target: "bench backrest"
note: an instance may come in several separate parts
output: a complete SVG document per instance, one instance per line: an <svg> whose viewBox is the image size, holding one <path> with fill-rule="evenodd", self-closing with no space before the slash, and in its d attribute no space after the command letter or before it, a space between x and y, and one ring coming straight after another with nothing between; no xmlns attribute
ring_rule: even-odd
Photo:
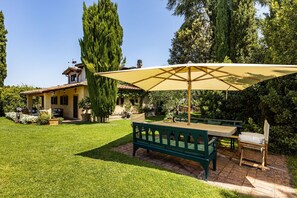
<svg viewBox="0 0 297 198"><path fill-rule="evenodd" d="M133 132L133 142L140 142L150 144L157 146L164 147L177 150L182 150L186 152L193 153L207 158L209 154L208 139L208 134L206 130L188 129L176 127L164 126L148 123L132 122Z"/></svg>

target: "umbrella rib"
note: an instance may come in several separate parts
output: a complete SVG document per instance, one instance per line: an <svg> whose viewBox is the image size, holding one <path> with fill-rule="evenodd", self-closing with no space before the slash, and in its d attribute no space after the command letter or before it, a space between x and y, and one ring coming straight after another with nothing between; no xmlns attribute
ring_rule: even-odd
<svg viewBox="0 0 297 198"><path fill-rule="evenodd" d="M201 71L205 72L206 73L202 75L192 80L192 81L196 81L201 78L207 75L208 74L212 73L224 67L219 67L215 69L210 72L206 72L200 68L196 66L195 67L195 68Z"/></svg>
<svg viewBox="0 0 297 198"><path fill-rule="evenodd" d="M193 80L192 79L192 83L194 80L196 82L200 81L213 79L213 77L209 77L209 78L198 79L196 78ZM230 76L230 74L225 74L227 75L218 76L215 78L220 79L221 78Z"/></svg>
<svg viewBox="0 0 297 198"><path fill-rule="evenodd" d="M177 75L173 73L171 73L172 69L171 71L167 71L163 69L160 69L163 71L169 73L174 76L183 80L183 81L187 81L187 79ZM182 68L178 68L180 69L175 72L177 73L183 69L184 69L184 67L180 67ZM171 77L171 76L170 75L170 77Z"/></svg>
<svg viewBox="0 0 297 198"><path fill-rule="evenodd" d="M221 79L215 77L214 75L210 74L208 75L211 75L213 78L217 79L222 82L230 86L231 87L232 87L240 91L242 89L240 89L233 85Z"/></svg>
<svg viewBox="0 0 297 198"><path fill-rule="evenodd" d="M223 71L219 70L215 70L217 71L225 74L229 74L229 75L241 78L244 78L242 76L238 75ZM247 78L257 81L262 81L260 79L252 77L244 77ZM210 68L209 68L207 69L214 70Z"/></svg>
<svg viewBox="0 0 297 198"><path fill-rule="evenodd" d="M163 73L167 73L169 72L165 70L161 69L160 70L164 72L160 73L159 73L153 76L148 77L144 79L139 80L131 83L131 84L135 85L135 84L149 79L157 77L160 75L165 74ZM175 69L172 69L168 71L174 71L173 70Z"/></svg>
<svg viewBox="0 0 297 198"><path fill-rule="evenodd" d="M154 78L166 80L178 81L185 82L185 80L179 79L172 79L161 77L156 77L158 76L154 77Z"/></svg>
<svg viewBox="0 0 297 198"><path fill-rule="evenodd" d="M168 80L168 78L166 79L165 77L163 80L158 83L154 85L150 88L147 90L150 90L157 86L166 80ZM182 66L177 72L181 71L183 68ZM175 70L173 69L171 70L169 71L171 71ZM165 70L168 74L169 72ZM173 74L169 73L171 74L170 78ZM161 70L162 70L162 69L161 68Z"/></svg>

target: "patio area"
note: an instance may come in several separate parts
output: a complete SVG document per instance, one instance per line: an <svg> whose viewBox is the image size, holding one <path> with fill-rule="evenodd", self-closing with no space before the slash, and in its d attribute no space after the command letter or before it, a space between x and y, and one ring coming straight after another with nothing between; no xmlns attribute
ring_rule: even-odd
<svg viewBox="0 0 297 198"><path fill-rule="evenodd" d="M290 181L291 179L287 166L287 161L285 157L286 156L269 154L268 163L269 170L262 171L259 169L243 165L244 166L239 166L239 157L236 151L232 151L228 148L219 146L217 158L217 171L213 172L210 164L209 180L208 183L209 184L251 195L254 197L296 197L297 195ZM148 154L145 149L139 149L136 154L136 158L163 168L176 173L186 175L192 177L197 177L203 181L204 175L204 171L200 164L196 162L151 151ZM131 143L114 148L115 151L131 156L132 156L132 143ZM259 162L261 157L258 152L248 151L246 156L251 159Z"/></svg>

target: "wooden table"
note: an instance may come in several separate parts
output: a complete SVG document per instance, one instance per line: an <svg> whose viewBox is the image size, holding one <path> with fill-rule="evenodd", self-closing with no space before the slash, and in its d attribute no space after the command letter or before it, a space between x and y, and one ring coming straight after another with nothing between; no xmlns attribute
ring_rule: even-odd
<svg viewBox="0 0 297 198"><path fill-rule="evenodd" d="M204 130L208 131L208 135L220 137L229 137L229 138L236 132L237 128L238 127L228 126L217 125L198 123L192 123L189 125L188 126L186 122L170 122L159 121L155 122L150 123L152 124L161 125L165 126L169 126L182 128L186 128L195 129Z"/></svg>

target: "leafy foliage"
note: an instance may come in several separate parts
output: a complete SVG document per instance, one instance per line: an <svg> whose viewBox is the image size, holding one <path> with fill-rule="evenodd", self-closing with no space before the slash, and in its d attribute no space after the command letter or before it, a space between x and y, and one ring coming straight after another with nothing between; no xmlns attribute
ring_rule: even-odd
<svg viewBox="0 0 297 198"><path fill-rule="evenodd" d="M297 0L286 0L282 1L272 0L270 2L270 15L267 16L263 22L263 32L266 44L269 48L266 60L267 63L286 64L297 64L297 52L296 48L297 44L296 33L297 29L296 25L297 17L296 13L297 7Z"/></svg>
<svg viewBox="0 0 297 198"><path fill-rule="evenodd" d="M7 43L6 34L8 33L4 25L4 16L2 11L0 11L0 97L1 95L1 89L4 85L4 81L7 76L6 53L6 41ZM4 105L2 100L0 100L0 116L2 116L4 115L4 111L3 107Z"/></svg>
<svg viewBox="0 0 297 198"><path fill-rule="evenodd" d="M215 60L218 62L223 62L224 58L229 55L229 31L230 23L229 25L230 12L230 8L228 2L228 0L218 0L216 10L216 17L217 15L216 22L215 35L214 42Z"/></svg>
<svg viewBox="0 0 297 198"><path fill-rule="evenodd" d="M7 43L6 34L8 33L6 29L5 30L4 20L4 16L2 11L0 11L0 87L3 87L4 85L4 80L7 76L7 71L6 66L7 68L6 61L6 41Z"/></svg>
<svg viewBox="0 0 297 198"><path fill-rule="evenodd" d="M20 107L22 108L26 107L27 100L25 95L23 95L19 94L23 91L29 91L27 90L37 89L34 87L29 86L25 85L21 85L23 86L6 86L0 91L1 95L0 94L0 99L2 102L4 110L4 112L14 112L16 107ZM37 106L39 102L39 98L33 98L33 106Z"/></svg>
<svg viewBox="0 0 297 198"><path fill-rule="evenodd" d="M258 46L257 30L257 26L255 16L256 11L255 9L254 0L247 0L243 1L239 0L232 0L231 2L230 37L230 54L229 56L232 61L238 63L254 63L254 54Z"/></svg>
<svg viewBox="0 0 297 198"><path fill-rule="evenodd" d="M180 63L181 64L186 63L190 61L195 62L209 62L211 53L210 54L212 43L212 30L208 21L200 14L193 22L189 21L185 22L183 26L179 31L175 33L175 37L172 40L172 47L170 50L170 59L167 61L171 64L176 64Z"/></svg>
<svg viewBox="0 0 297 198"><path fill-rule="evenodd" d="M79 103L78 102L78 107L84 109L82 110L87 110L91 109L91 101L89 97L84 97L84 99L83 97Z"/></svg>
<svg viewBox="0 0 297 198"><path fill-rule="evenodd" d="M187 104L187 100L185 99L186 93L186 91L157 91L155 92L150 92L148 96L149 96L150 103L155 105L160 104L162 104L162 109L165 113L166 115L171 113L178 114L179 108L180 106L184 106Z"/></svg>
<svg viewBox="0 0 297 198"><path fill-rule="evenodd" d="M29 124L36 123L38 119L38 116L34 116L25 114L21 114L20 117L20 123L25 124ZM7 112L6 114L5 112L5 117L15 122L17 121L17 119L16 112Z"/></svg>
<svg viewBox="0 0 297 198"><path fill-rule="evenodd" d="M99 122L104 122L106 117L112 114L115 108L117 92L117 82L111 79L93 75L97 72L100 72L118 70L119 68L122 57L122 52L121 48L123 35L123 31L120 25L119 18L117 12L117 5L108 0L98 0L98 4L94 4L88 8L84 2L83 7L83 29L84 35L82 39L80 39L81 53L82 61L86 67L86 72L89 92L93 113L97 117L99 117Z"/></svg>
<svg viewBox="0 0 297 198"><path fill-rule="evenodd" d="M39 125L45 125L49 124L50 116L50 115L43 113L44 114L40 114L38 118L36 123Z"/></svg>

